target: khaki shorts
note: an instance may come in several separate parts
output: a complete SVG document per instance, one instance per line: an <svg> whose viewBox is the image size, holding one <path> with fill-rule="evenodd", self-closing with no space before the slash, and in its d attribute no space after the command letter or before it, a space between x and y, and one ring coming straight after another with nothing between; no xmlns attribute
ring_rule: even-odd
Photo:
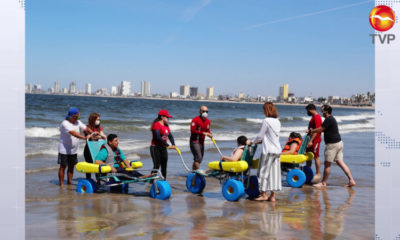
<svg viewBox="0 0 400 240"><path fill-rule="evenodd" d="M325 149L324 155L325 157L325 161L331 162L332 163L338 161L343 161L343 143L341 140L340 142L331 144L326 144Z"/></svg>

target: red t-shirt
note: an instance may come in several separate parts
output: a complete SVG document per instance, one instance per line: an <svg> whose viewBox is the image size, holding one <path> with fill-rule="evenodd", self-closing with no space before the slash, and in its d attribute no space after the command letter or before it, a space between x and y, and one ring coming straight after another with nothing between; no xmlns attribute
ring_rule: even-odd
<svg viewBox="0 0 400 240"><path fill-rule="evenodd" d="M165 144L156 139L156 137L155 130L159 130L161 136L163 140L167 143L168 135L170 134L170 130L169 126L162 125L159 121L158 121L154 123L152 127L152 146L165 146Z"/></svg>
<svg viewBox="0 0 400 240"><path fill-rule="evenodd" d="M193 142L198 143L202 145L204 145L205 135L204 136L203 132L210 132L210 121L207 117L203 122L203 120L200 116L196 116L198 117L193 118L191 124L191 131L190 142Z"/></svg>
<svg viewBox="0 0 400 240"><path fill-rule="evenodd" d="M311 119L308 126L309 129L314 129L319 128L322 124L322 120L320 115L319 114L315 114ZM314 139L313 143L321 142L321 133L317 133L316 137Z"/></svg>

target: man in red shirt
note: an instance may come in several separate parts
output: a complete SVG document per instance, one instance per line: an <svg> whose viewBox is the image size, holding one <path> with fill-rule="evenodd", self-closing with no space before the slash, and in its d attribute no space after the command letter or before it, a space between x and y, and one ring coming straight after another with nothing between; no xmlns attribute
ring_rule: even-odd
<svg viewBox="0 0 400 240"><path fill-rule="evenodd" d="M313 133L309 142L307 146L307 152L312 152L314 155L316 170L316 175L315 173L313 180L312 178L312 183L319 182L321 177L320 168L320 164L319 151L321 139L321 134L320 132L318 133ZM317 112L316 108L314 104L309 104L306 106L307 114L308 116L312 116L308 126L308 130L319 128L322 124L322 120L320 115ZM307 166L311 167L312 163L312 161L308 161Z"/></svg>
<svg viewBox="0 0 400 240"><path fill-rule="evenodd" d="M201 163L204 155L204 144L205 136L212 138L212 135L210 131L210 120L207 118L208 114L208 110L207 106L201 106L200 111L200 115L192 119L191 125L190 148L192 153L194 157L194 162L192 167L193 171L199 169Z"/></svg>

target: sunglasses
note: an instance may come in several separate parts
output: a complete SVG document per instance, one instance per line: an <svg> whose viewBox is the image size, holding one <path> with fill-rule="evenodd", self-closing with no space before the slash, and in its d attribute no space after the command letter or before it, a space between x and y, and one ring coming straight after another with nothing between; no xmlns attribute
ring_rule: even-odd
<svg viewBox="0 0 400 240"><path fill-rule="evenodd" d="M207 111L202 111L203 114L205 112L208 113L208 109Z"/></svg>

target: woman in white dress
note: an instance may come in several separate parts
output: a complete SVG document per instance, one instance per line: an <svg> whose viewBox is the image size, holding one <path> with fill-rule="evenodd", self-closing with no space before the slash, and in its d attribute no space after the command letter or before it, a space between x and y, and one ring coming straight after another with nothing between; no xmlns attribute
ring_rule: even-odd
<svg viewBox="0 0 400 240"><path fill-rule="evenodd" d="M259 164L258 173L257 173L261 195L254 200L261 201L276 201L274 192L282 190L281 178L280 159L281 148L279 140L279 135L281 127L281 123L278 119L278 112L274 104L270 102L266 102L263 107L264 113L266 117L262 122L262 126L258 134L252 141L248 141L248 144L255 143L262 143L262 152ZM270 191L270 196L267 195L267 191Z"/></svg>

